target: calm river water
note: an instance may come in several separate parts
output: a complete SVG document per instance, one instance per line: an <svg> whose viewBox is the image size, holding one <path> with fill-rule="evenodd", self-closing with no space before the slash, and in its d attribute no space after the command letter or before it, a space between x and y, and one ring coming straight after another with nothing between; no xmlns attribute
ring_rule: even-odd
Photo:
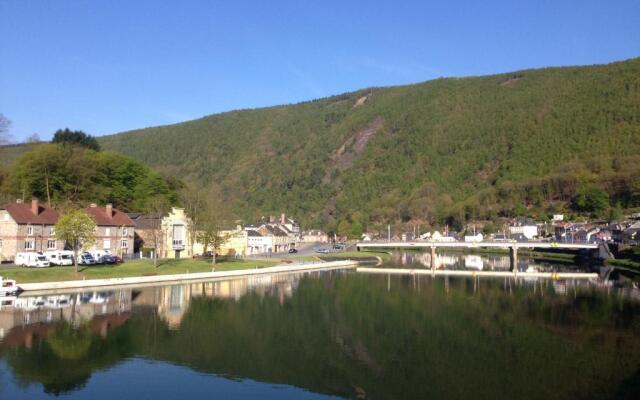
<svg viewBox="0 0 640 400"><path fill-rule="evenodd" d="M6 299L0 309L0 399L76 398L81 399L179 399L222 398L301 399L332 398L393 399L640 399L640 290L622 274L613 273L608 280L563 280L368 275L349 270L296 274L280 274L185 285L164 286ZM439 256L438 265L445 268L499 270L509 268L509 257L452 255ZM399 253L386 265L418 268L430 265L429 254ZM534 263L521 256L519 268L532 270L573 269L562 265Z"/></svg>

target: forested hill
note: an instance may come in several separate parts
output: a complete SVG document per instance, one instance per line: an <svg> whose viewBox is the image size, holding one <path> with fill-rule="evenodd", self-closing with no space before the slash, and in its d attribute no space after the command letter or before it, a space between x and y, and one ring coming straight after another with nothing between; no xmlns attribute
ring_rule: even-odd
<svg viewBox="0 0 640 400"><path fill-rule="evenodd" d="M522 214L534 215L568 209L581 212L604 213L609 206L640 207L640 58L608 65L538 69L483 77L445 78L407 86L368 89L299 104L218 114L179 124L136 130L98 139L102 148L127 154L176 177L201 184L226 197L246 219L283 211L296 216L303 222L355 232L377 223L404 221L457 224L465 220Z"/></svg>

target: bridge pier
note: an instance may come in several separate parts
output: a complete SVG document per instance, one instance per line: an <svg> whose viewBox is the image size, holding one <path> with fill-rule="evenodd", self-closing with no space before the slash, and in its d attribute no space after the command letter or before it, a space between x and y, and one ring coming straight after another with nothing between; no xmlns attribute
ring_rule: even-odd
<svg viewBox="0 0 640 400"><path fill-rule="evenodd" d="M436 248L435 246L431 246L431 252L430 265L432 270L435 270L436 268Z"/></svg>
<svg viewBox="0 0 640 400"><path fill-rule="evenodd" d="M510 253L510 270L514 272L517 272L518 262L518 249L516 245L509 247Z"/></svg>

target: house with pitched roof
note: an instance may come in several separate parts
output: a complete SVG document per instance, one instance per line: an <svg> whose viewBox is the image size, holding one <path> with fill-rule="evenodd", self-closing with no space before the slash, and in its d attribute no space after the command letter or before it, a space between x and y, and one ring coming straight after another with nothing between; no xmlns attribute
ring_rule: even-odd
<svg viewBox="0 0 640 400"><path fill-rule="evenodd" d="M40 204L36 198L29 203L24 203L21 199L0 208L0 262L14 262L17 252L41 252L53 250L62 250L65 242L56 240L54 233L54 226L58 219L58 213L53 209Z"/></svg>
<svg viewBox="0 0 640 400"><path fill-rule="evenodd" d="M99 207L95 204L92 204L83 210L94 218L97 226L96 235L96 241L89 247L83 250L108 250L111 254L123 256L133 254L134 248L134 223L127 214L117 209L113 208L112 204L107 204L103 207Z"/></svg>

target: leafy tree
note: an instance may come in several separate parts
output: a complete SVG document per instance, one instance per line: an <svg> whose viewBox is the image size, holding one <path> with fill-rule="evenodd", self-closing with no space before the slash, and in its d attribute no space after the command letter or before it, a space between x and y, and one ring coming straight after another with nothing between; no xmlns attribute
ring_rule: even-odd
<svg viewBox="0 0 640 400"><path fill-rule="evenodd" d="M100 150L100 146L95 137L92 136L82 131L72 131L67 128L60 130L55 132L51 143L64 144L75 144L93 150L98 151Z"/></svg>
<svg viewBox="0 0 640 400"><path fill-rule="evenodd" d="M212 252L212 263L216 264L216 253L220 248L229 238L221 233L228 224L230 213L227 206L217 197L208 197L204 200L203 209L197 227L196 239L204 246L203 251L206 253L209 248Z"/></svg>
<svg viewBox="0 0 640 400"><path fill-rule="evenodd" d="M193 254L194 250L194 239L197 238L197 232L200 226L206 211L207 204L206 200L208 195L203 190L195 188L190 185L186 185L179 195L180 202L191 222L187 228L189 232L190 239L190 253Z"/></svg>
<svg viewBox="0 0 640 400"><path fill-rule="evenodd" d="M56 239L64 241L73 248L75 271L78 272L78 251L84 246L88 246L95 242L96 223L93 217L81 210L71 210L61 216L55 226L55 235Z"/></svg>
<svg viewBox="0 0 640 400"><path fill-rule="evenodd" d="M171 203L176 200L176 194L157 172L151 170L143 164L128 157L110 152L96 152L76 145L42 144L20 156L6 178L2 190L21 196L33 196L47 199L49 203L58 203L69 200L74 203L111 203L122 210L144 210L148 200L159 195Z"/></svg>
<svg viewBox="0 0 640 400"><path fill-rule="evenodd" d="M340 236L348 237L350 234L352 230L351 229L351 223L346 219L342 219L339 223L336 229L337 234Z"/></svg>
<svg viewBox="0 0 640 400"><path fill-rule="evenodd" d="M580 187L574 201L574 205L577 211L586 212L599 215L609 207L609 196L605 191L594 186L585 186Z"/></svg>
<svg viewBox="0 0 640 400"><path fill-rule="evenodd" d="M162 219L171 207L166 198L159 196L155 196L147 201L144 211L149 219L149 225L147 229L149 232L154 253L153 258L154 268L159 267L157 262L159 255L163 251L165 232L162 225Z"/></svg>
<svg viewBox="0 0 640 400"><path fill-rule="evenodd" d="M615 222L620 221L624 218L624 214L620 205L621 204L617 202L615 206L610 208L609 210L608 219L610 222L617 221Z"/></svg>
<svg viewBox="0 0 640 400"><path fill-rule="evenodd" d="M496 233L498 230L497 226L493 223L490 222L483 225L482 232L484 235L488 235Z"/></svg>

